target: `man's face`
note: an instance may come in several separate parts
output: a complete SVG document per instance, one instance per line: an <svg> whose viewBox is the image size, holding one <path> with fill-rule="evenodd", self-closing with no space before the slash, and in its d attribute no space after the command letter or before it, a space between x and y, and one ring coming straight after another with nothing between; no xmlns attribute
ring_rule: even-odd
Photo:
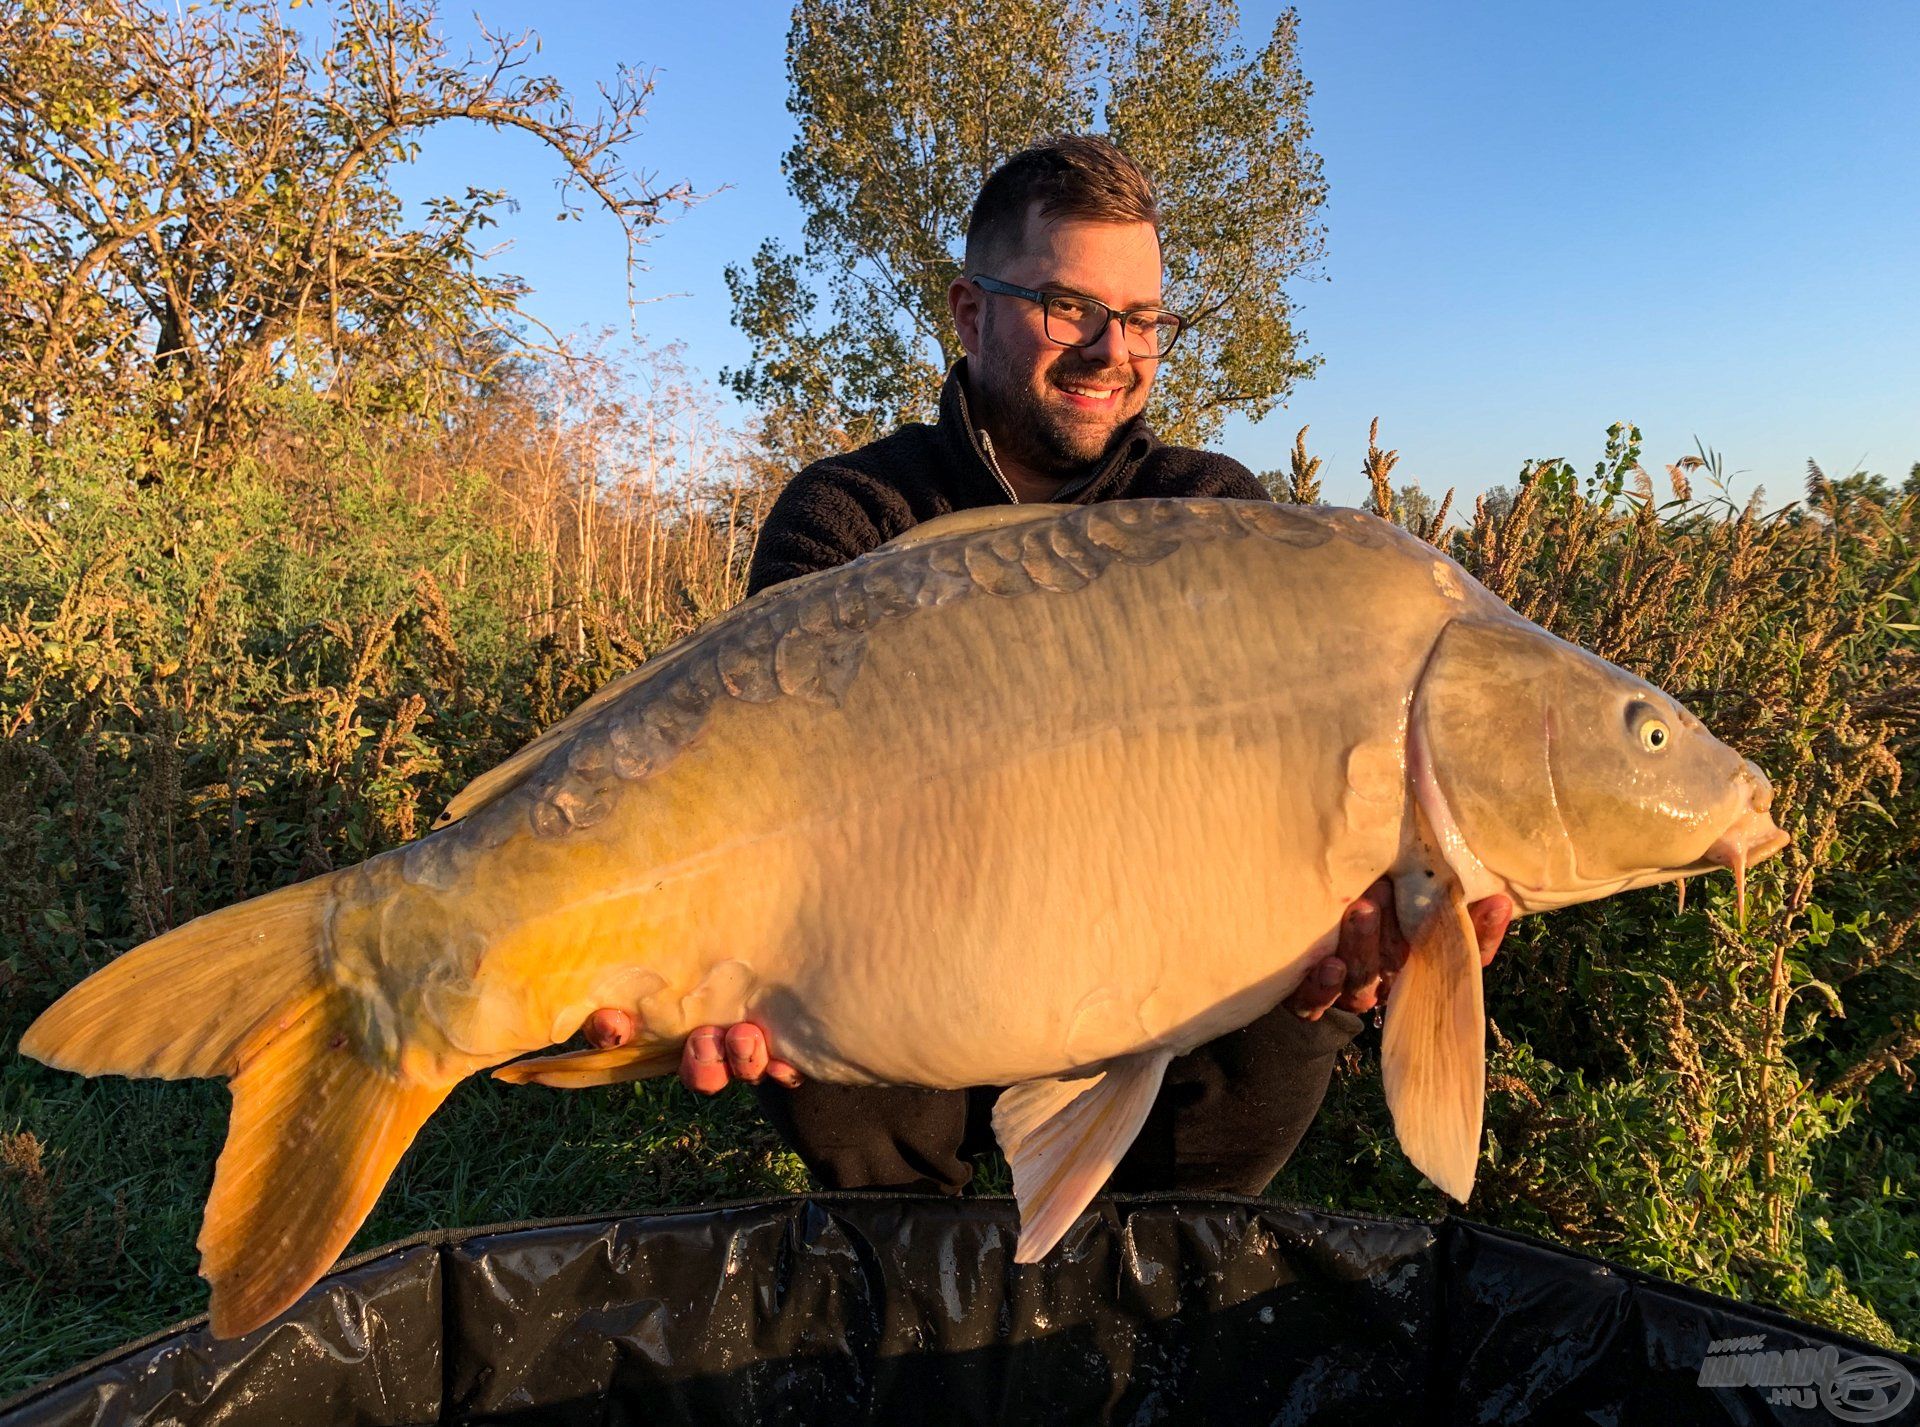
<svg viewBox="0 0 1920 1427"><path fill-rule="evenodd" d="M1020 462L1037 472L1065 475L1105 455L1116 431L1144 408L1159 360L1130 356L1117 322L1088 348L1059 347L1045 335L1042 307L1025 299L986 293L963 278L949 291L953 315L969 359L968 374L981 421ZM1024 287L1093 297L1118 311L1160 305L1162 258L1153 225L1068 219L1043 222L1036 205L1028 211L1024 236L1017 250L983 275Z"/></svg>

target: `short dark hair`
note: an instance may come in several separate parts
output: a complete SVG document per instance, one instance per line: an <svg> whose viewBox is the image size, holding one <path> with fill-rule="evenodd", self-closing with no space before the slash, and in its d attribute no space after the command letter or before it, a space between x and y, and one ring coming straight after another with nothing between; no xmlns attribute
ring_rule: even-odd
<svg viewBox="0 0 1920 1427"><path fill-rule="evenodd" d="M1146 222L1159 229L1160 215L1150 180L1139 166L1108 139L1099 136L1079 135L1055 138L1016 153L988 176L973 206L966 231L965 264L968 273L979 273L1001 260L1023 235L1026 216L1037 200L1043 219L1072 218L1122 223Z"/></svg>

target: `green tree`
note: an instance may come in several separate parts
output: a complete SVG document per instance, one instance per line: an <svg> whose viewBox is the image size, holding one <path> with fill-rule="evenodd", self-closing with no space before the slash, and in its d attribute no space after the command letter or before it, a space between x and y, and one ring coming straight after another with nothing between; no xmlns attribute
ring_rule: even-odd
<svg viewBox="0 0 1920 1427"><path fill-rule="evenodd" d="M372 365L396 399L420 401L422 386L484 366L521 341L523 283L480 271L482 235L507 194L479 186L432 201L416 220L386 182L392 165L412 158L427 130L462 121L525 133L547 148L562 173L561 217L590 204L609 212L627 235L630 262L652 226L692 199L685 184L661 189L628 168L623 154L644 112L650 84L629 70L605 90L603 111L585 121L558 80L528 72L531 39L485 35L482 52L457 58L437 28L437 0L336 0L330 39L305 47L272 0L230 0L182 9L153 0L15 0L0 16L0 419L48 433L61 414L92 404L151 403L163 435L198 445L232 425L269 379L304 358L336 392L345 368Z"/></svg>
<svg viewBox="0 0 1920 1427"><path fill-rule="evenodd" d="M1277 19L1268 42L1251 58L1233 39L1240 25L1232 0L1141 0L1119 23L1108 65L1107 125L1114 139L1154 177L1165 215L1169 304L1196 320L1155 382L1156 420L1168 438L1197 443L1217 435L1230 412L1256 419L1273 409L1318 363L1305 355L1284 284L1320 256L1322 242L1319 212L1326 193L1319 160L1310 148L1307 103L1311 90L1298 65L1297 14L1288 10Z"/></svg>
<svg viewBox="0 0 1920 1427"><path fill-rule="evenodd" d="M1814 461L1809 460L1807 502L1810 508L1832 516L1857 501L1884 507L1891 503L1897 494L1890 482L1883 475L1857 470L1841 477L1828 477Z"/></svg>
<svg viewBox="0 0 1920 1427"><path fill-rule="evenodd" d="M805 246L796 254L771 241L727 274L736 324L753 342L750 361L724 376L737 395L762 409L769 448L793 465L931 412L942 370L960 354L945 306L973 197L989 172L1015 151L1049 134L1104 126L1152 174L1164 202L1168 302L1200 319L1158 379L1154 419L1170 440L1201 441L1217 433L1230 410L1256 417L1272 409L1315 363L1304 355L1284 285L1319 257L1324 180L1308 141L1307 85L1298 68L1296 16L1287 12L1251 58L1237 42L1238 10L1231 0L929 0L799 0L789 36L789 106L798 128L783 168L805 215Z"/></svg>
<svg viewBox="0 0 1920 1427"><path fill-rule="evenodd" d="M1439 509L1438 504L1416 481L1400 485L1393 502L1393 518L1402 527L1415 532L1422 532L1433 520Z"/></svg>

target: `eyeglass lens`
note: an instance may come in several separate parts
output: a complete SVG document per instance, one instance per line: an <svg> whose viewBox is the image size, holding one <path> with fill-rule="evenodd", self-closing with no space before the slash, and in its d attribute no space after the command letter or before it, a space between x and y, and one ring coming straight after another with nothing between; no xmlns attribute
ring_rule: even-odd
<svg viewBox="0 0 1920 1427"><path fill-rule="evenodd" d="M1114 315L1108 307L1095 301L1067 295L1049 296L1044 306L1046 331L1051 340L1078 347L1100 340ZM1175 314L1147 309L1127 315L1122 322L1127 349L1134 356L1161 356L1169 350L1180 331L1181 321Z"/></svg>

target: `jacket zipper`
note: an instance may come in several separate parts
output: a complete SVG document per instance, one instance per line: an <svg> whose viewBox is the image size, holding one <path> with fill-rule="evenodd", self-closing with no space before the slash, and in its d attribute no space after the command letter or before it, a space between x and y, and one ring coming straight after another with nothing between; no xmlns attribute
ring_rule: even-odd
<svg viewBox="0 0 1920 1427"><path fill-rule="evenodd" d="M1017 494L1002 472L992 449L990 435L983 430L977 429L972 421L970 407L963 389L959 394L959 403L964 427L971 443L1010 502L1016 504L1020 503Z"/></svg>
<svg viewBox="0 0 1920 1427"><path fill-rule="evenodd" d="M1019 504L1019 498L1001 471L992 448L990 434L983 430L978 433L984 456L989 468L1012 503Z"/></svg>

